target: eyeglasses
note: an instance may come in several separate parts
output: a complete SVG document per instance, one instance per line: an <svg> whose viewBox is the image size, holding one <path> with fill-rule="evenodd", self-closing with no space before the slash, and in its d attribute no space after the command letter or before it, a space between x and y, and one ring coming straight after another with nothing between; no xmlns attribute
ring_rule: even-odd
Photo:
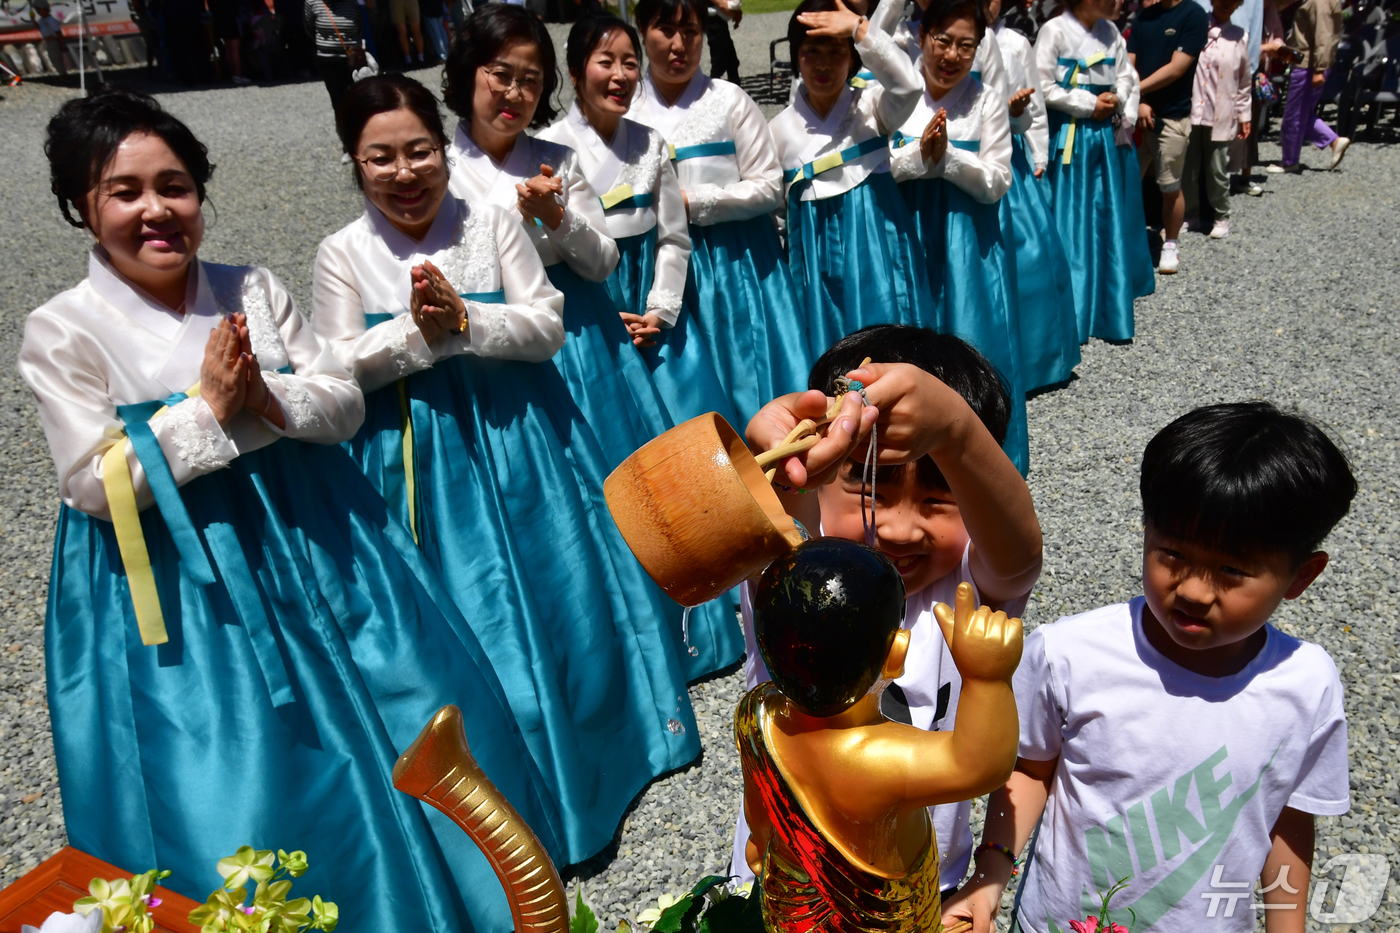
<svg viewBox="0 0 1400 933"><path fill-rule="evenodd" d="M521 96L528 100L538 99L543 89L543 80L538 74L528 73L518 76L512 70L501 66L489 65L482 68L486 75L488 87L493 93L504 96L513 88L518 89Z"/></svg>
<svg viewBox="0 0 1400 933"><path fill-rule="evenodd" d="M972 40L956 41L951 35L941 34L933 37L932 41L935 52L940 55L945 55L951 50L956 49L958 57L966 59L974 56L978 47L978 43Z"/></svg>
<svg viewBox="0 0 1400 933"><path fill-rule="evenodd" d="M374 181L391 181L398 175L401 165L406 165L410 172L420 177L429 175L442 166L436 156L441 151L441 147L425 147L411 151L405 156L397 156L386 153L379 153L363 159L355 157L355 161L362 165L367 176Z"/></svg>

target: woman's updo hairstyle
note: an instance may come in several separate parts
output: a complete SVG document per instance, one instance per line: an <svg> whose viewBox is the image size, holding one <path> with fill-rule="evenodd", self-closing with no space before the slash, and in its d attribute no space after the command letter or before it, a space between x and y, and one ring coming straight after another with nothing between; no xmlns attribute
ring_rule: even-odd
<svg viewBox="0 0 1400 933"><path fill-rule="evenodd" d="M344 151L354 159L360 139L369 120L379 114L406 108L419 118L439 146L447 147L448 141L437 100L426 87L412 78L401 74L384 74L366 78L354 83L336 110L336 128ZM356 161L353 176L357 187L363 187L360 166Z"/></svg>
<svg viewBox="0 0 1400 933"><path fill-rule="evenodd" d="M977 40L981 42L986 32L987 20L982 3L977 0L932 0L921 16L920 35L923 36L943 30L950 23L958 19L968 18L974 21Z"/></svg>
<svg viewBox="0 0 1400 933"><path fill-rule="evenodd" d="M639 0L634 13L638 29L644 32L656 23L683 25L693 17L697 27L703 31L706 23L707 7L705 0Z"/></svg>
<svg viewBox="0 0 1400 933"><path fill-rule="evenodd" d="M589 58L601 43L611 34L619 30L627 34L640 61L641 55L641 44L636 30L615 15L600 14L582 18L571 27L566 46L566 65L570 78L575 82L581 82Z"/></svg>
<svg viewBox="0 0 1400 933"><path fill-rule="evenodd" d="M51 188L68 223L79 228L86 226L82 218L87 206L87 196L100 182L102 173L123 141L134 133L144 133L161 138L181 161L194 182L200 204L205 201L207 183L214 169L208 158L207 149L184 123L164 110L153 97L133 91L104 87L91 96L67 101L48 123L44 148L51 170Z"/></svg>
<svg viewBox="0 0 1400 933"><path fill-rule="evenodd" d="M809 28L798 19L801 14L821 12L836 12L838 8L835 0L803 0L792 13L787 29L790 53L790 59L796 72L798 68L798 58L800 49L808 34ZM848 80L859 72L862 66L860 56L852 36L845 39L848 44L851 57Z"/></svg>
<svg viewBox="0 0 1400 933"><path fill-rule="evenodd" d="M541 128L552 122L558 113L551 101L560 83L555 49L551 38L543 23L523 7L505 3L489 3L477 7L454 36L443 71L443 93L445 105L465 122L469 132L476 78L480 68L494 61L504 46L512 42L534 43L538 48L541 61L543 87L530 128Z"/></svg>

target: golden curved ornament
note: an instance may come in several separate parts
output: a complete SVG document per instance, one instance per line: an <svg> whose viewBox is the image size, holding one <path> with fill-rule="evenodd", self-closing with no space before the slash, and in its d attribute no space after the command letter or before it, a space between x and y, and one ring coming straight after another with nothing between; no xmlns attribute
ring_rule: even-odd
<svg viewBox="0 0 1400 933"><path fill-rule="evenodd" d="M568 933L569 917L565 890L554 864L529 826L482 770L470 753L459 708L451 704L439 710L398 760L392 773L394 787L439 809L460 826L479 847L495 871L507 895L516 933Z"/></svg>

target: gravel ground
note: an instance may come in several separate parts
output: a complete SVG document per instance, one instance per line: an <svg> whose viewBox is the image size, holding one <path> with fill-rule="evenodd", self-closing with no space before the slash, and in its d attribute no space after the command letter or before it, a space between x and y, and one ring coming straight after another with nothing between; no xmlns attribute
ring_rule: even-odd
<svg viewBox="0 0 1400 933"><path fill-rule="evenodd" d="M1269 177L1262 199L1235 198L1234 234L1222 243L1188 235L1183 245L1182 274L1159 280L1157 293L1138 303L1138 339L1127 346L1092 342L1072 383L1031 400L1032 486L1047 539L1045 571L1026 616L1031 625L1139 593L1140 516L1135 492L1139 455L1151 434L1182 411L1207 402L1263 397L1298 407L1324 422L1351 452L1363 491L1328 545L1334 561L1318 583L1275 620L1285 630L1323 644L1342 668L1351 734L1353 809L1346 817L1319 820L1318 860L1353 851L1383 854L1400 868L1396 682L1400 677L1393 636L1400 588L1396 495L1400 422L1397 309L1400 305L1400 157L1391 140L1355 146L1340 172ZM65 844L43 681L42 624L56 497L52 471L33 404L13 368L27 312L85 275L85 236L62 223L48 189L41 144L43 123L72 90L29 83L0 98L0 184L9 195L0 212L14 261L0 265L0 433L0 671L0 888ZM270 265L305 307L315 247L321 237L353 219L361 204L340 161L324 89L309 83L171 93L161 99L205 140L217 165L205 258ZM653 784L638 800L612 848L564 873L596 907L606 928L727 864L741 784L729 721L742 689L741 673L731 672L691 688L705 752L694 765ZM782 33L788 14L749 17L735 34L747 75L766 68L768 39ZM1400 888L1393 879L1380 912L1355 930L1388 931L1400 925ZM776 105L787 93L758 76L746 84Z"/></svg>

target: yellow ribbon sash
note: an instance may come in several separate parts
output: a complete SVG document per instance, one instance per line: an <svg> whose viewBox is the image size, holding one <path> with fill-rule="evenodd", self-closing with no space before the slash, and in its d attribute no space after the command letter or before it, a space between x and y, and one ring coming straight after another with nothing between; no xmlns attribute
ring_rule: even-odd
<svg viewBox="0 0 1400 933"><path fill-rule="evenodd" d="M1079 84L1079 75L1082 70L1087 70L1104 61L1107 57L1106 52L1101 50L1086 58L1075 63L1066 79L1069 89L1076 89ZM1071 162L1074 141L1076 132L1077 118L1072 116L1067 127L1062 160L1062 164L1067 165Z"/></svg>
<svg viewBox="0 0 1400 933"><path fill-rule="evenodd" d="M169 640L150 559L144 536L126 452L127 441L124 433L121 439L110 447L102 458L104 487L119 551L127 577L142 643L148 646L163 644ZM186 397L196 397L199 393L199 383L186 390ZM162 407L152 416L151 421L165 414L170 408Z"/></svg>

